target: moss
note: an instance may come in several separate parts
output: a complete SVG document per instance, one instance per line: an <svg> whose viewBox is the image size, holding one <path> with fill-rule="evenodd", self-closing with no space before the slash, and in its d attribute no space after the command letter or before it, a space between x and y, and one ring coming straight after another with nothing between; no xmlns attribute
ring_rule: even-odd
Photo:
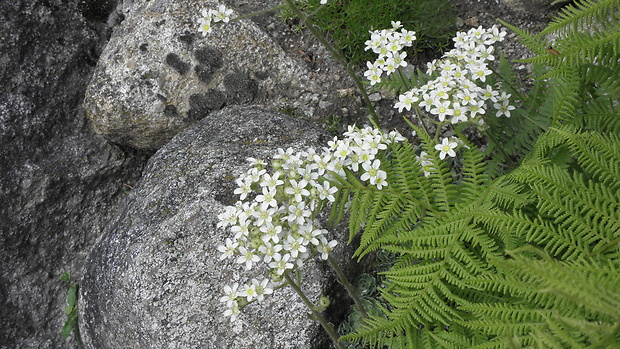
<svg viewBox="0 0 620 349"><path fill-rule="evenodd" d="M452 3L448 0L344 0L334 0L328 2L313 18L318 26L329 34L335 44L352 63L364 66L366 61L373 61L377 58L372 51L364 51L365 43L369 38L369 31L391 28L391 21L400 21L405 29L417 31L417 40L415 46L408 50L410 57L425 51L440 53L449 44L456 31L456 15ZM312 12L319 7L319 0L309 0L308 5L308 11Z"/></svg>

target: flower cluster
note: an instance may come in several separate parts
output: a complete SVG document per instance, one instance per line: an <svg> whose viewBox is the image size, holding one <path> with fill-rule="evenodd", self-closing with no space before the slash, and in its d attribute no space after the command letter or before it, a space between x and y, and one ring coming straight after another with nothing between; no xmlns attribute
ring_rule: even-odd
<svg viewBox="0 0 620 349"><path fill-rule="evenodd" d="M435 60L427 64L428 68L427 74L440 73L435 79L420 87L411 90L399 96L399 101L394 105L401 113L403 109L410 110L413 105L423 108L440 122L448 121L453 124L461 122L469 122L480 125L484 123L481 116L486 113L487 103L490 100L497 111L496 116L504 115L510 118L510 110L514 109L509 100L510 94L500 93L489 85L482 87L478 85L486 82L486 77L492 73L488 66L488 62L494 60L493 52L495 43L503 40L507 32L499 30L496 25L489 29L484 29L480 27L472 29L467 32L459 32L454 39L456 47L445 54L441 60Z"/></svg>
<svg viewBox="0 0 620 349"><path fill-rule="evenodd" d="M367 62L368 69L364 74L371 84L373 85L381 81L381 77L384 72L389 75L401 67L407 66L406 57L406 52L401 52L402 48L411 46L416 39L415 31L409 31L403 28L401 31L396 31L403 26L398 22L392 22L393 28L389 29L370 31L371 39L365 42L366 46L365 50L371 50L379 56L374 63Z"/></svg>
<svg viewBox="0 0 620 349"><path fill-rule="evenodd" d="M210 9L208 10L202 10L202 17L198 19L199 26L200 24L198 31L205 35L206 35L212 31L212 23L222 22L226 23L230 21L230 16L233 12L233 10L228 8L224 5L219 5L217 10Z"/></svg>
<svg viewBox="0 0 620 349"><path fill-rule="evenodd" d="M328 241L328 231L322 228L316 217L319 210L333 200L338 189L329 184L334 175L344 176L346 169L360 175L360 179L380 189L388 185L386 172L381 169L380 152L385 151L390 143L402 141L403 137L396 132L385 134L370 127L359 129L350 126L343 139L334 138L320 153L313 148L300 152L294 152L292 148L278 150L268 168L267 163L259 159L247 159L254 165L247 173L236 180L238 187L234 192L241 199L233 206L229 206L219 216L218 227L229 227L234 237L226 239L225 244L218 247L222 259L231 258L248 271L261 264L269 270L267 280L254 280L241 288L238 283L225 288L226 296L222 298L228 308L224 314L234 320L239 312L240 306L255 299L260 302L266 294L270 294L274 290L268 285L282 281L283 275L302 266L307 259L318 254L324 261L337 244L335 240Z"/></svg>

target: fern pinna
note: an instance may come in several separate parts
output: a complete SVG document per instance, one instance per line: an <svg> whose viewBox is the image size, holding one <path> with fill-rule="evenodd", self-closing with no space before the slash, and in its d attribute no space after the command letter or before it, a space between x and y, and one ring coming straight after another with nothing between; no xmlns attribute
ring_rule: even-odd
<svg viewBox="0 0 620 349"><path fill-rule="evenodd" d="M437 151L429 146L424 146L425 151L434 155L428 177L424 177L424 170L416 159L416 147L406 142L394 146L381 166L388 174L389 187L382 190L365 186L351 175L340 179L337 185L349 192L351 198L349 224L352 239L362 229L360 245L355 255L360 258L378 249L390 251L399 254L398 262L384 275L388 281L381 294L391 307L385 310L387 317L373 315L359 332L345 337L347 339L364 339L373 344L394 346L395 337L407 347L422 337L434 338L440 342L453 340L456 333L463 334L459 338L472 345L473 333L457 322L465 320L471 316L457 307L489 296L466 284L468 280L492 273L494 268L489 262L489 258L500 258L506 245L515 247L515 239L502 233L489 235L473 218L473 213L480 210L488 210L505 202L515 202L521 198L513 185L499 186L487 178L482 153L472 145L463 151L462 175L457 186L446 162L439 160ZM337 217L344 205L338 202L334 206L333 216ZM338 201L347 201L348 197L341 196Z"/></svg>
<svg viewBox="0 0 620 349"><path fill-rule="evenodd" d="M620 138L617 131L612 133L598 130L578 130L573 125L550 129L540 140L528 160L508 177L513 181L529 188L531 208L510 211L492 210L475 215L474 219L490 230L513 231L529 245L507 253L510 258L501 258L491 262L496 268L496 274L484 276L477 280L468 280L470 286L504 294L499 300L461 306L477 317L466 325L495 338L481 347L505 347L508 343L536 347L582 348L586 347L607 348L620 347L620 258ZM558 152L566 152L561 161L556 160Z"/></svg>
<svg viewBox="0 0 620 349"><path fill-rule="evenodd" d="M461 151L462 163L454 169L438 159L431 138L421 130L416 130L422 141L419 148L408 143L393 145L381 168L387 172L389 186L380 191L363 185L351 174L336 183L342 190L332 212L334 220L342 218L348 203L350 215L350 240L360 234L359 258L378 250L393 251L398 257L392 268L382 274L386 280L380 294L384 300L383 315L373 315L353 333L342 339L367 343L372 347L417 348L620 348L620 114L617 109L620 102L620 35L619 0L581 0L570 6L541 34L533 35L515 28L518 35L537 55L529 60L541 78L527 96L520 96L523 108L505 125L489 120L489 145L483 154L473 144ZM548 54L545 34L558 34L555 45L558 55ZM423 169L415 157L423 151L432 155L430 168ZM507 88L516 84L507 76L501 83Z"/></svg>

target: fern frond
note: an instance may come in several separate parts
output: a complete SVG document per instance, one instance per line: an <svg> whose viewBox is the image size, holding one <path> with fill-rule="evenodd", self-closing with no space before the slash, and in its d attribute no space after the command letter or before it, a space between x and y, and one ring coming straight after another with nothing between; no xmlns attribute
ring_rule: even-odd
<svg viewBox="0 0 620 349"><path fill-rule="evenodd" d="M388 157L380 165L388 174L387 181L389 185L381 190L373 186L367 186L348 171L345 178L337 176L332 183L347 193L338 196L333 204L330 221L337 222L343 216L346 201L350 199L349 215L349 243L362 230L360 245L355 253L356 257L361 258L377 248L374 242L379 236L397 236L400 232L411 230L423 213L437 210L436 191L430 180L423 176L423 171L419 162L415 160L415 148L409 143L391 145ZM444 174L442 178L447 182L450 174L443 170ZM447 197L444 201L452 199Z"/></svg>
<svg viewBox="0 0 620 349"><path fill-rule="evenodd" d="M575 69L567 68L566 69L556 70L556 74L559 75L555 84L553 84L554 93L553 94L555 98L552 119L555 124L562 122L568 122L572 121L577 113L581 101L579 97L580 93L580 85L581 77L577 75L578 73Z"/></svg>
<svg viewBox="0 0 620 349"><path fill-rule="evenodd" d="M428 177L431 183L433 202L438 211L448 211L452 202L457 198L457 190L455 185L453 182L452 174L447 166L445 161L439 159L439 152L434 147L424 145L428 154L433 154L430 159L432 170Z"/></svg>
<svg viewBox="0 0 620 349"><path fill-rule="evenodd" d="M599 1L585 0L577 0L574 5L566 7L552 23L544 30L532 38L522 37L527 39L526 46L530 42L542 41L551 35L556 36L554 48L561 53L554 55L535 51L536 56L522 61L526 62L544 64L556 68L556 73L563 68L573 68L585 64L599 64L604 66L605 62L615 64L620 53L620 19L615 12L620 4L619 0L603 0ZM596 57L596 61L592 61L592 57Z"/></svg>
<svg viewBox="0 0 620 349"><path fill-rule="evenodd" d="M539 136L548 128L553 118L555 95L547 81L535 80L528 94L522 95L523 99L520 103L520 108L515 109L511 118L499 118L491 116L484 119L489 128L485 133L489 139L488 146L484 153L487 159L487 172L491 179L506 173L518 166L519 161L533 149ZM547 68L536 65L532 69L540 74Z"/></svg>
<svg viewBox="0 0 620 349"><path fill-rule="evenodd" d="M549 46L546 40L535 35L527 31L514 26L509 24L501 20L497 20L511 30L516 33L521 42L532 51L537 55L543 55L547 53L546 48Z"/></svg>
<svg viewBox="0 0 620 349"><path fill-rule="evenodd" d="M570 262L558 262L540 250L528 247L510 253L511 260L495 260L495 264L500 272L496 275L469 281L478 288L487 286L511 296L511 301L465 305L460 308L470 312L479 319L465 322L464 326L501 338L529 342L539 348L557 347L564 348L568 347L581 348L589 344L595 347L614 347L619 345L617 330L620 326L620 277L618 260L603 262L581 259Z"/></svg>
<svg viewBox="0 0 620 349"><path fill-rule="evenodd" d="M616 0L603 0L599 1L587 0L578 0L562 9L558 14L545 29L537 36L544 36L555 33L563 33L567 30L576 31L583 30L584 26L594 21L602 22L607 21L609 16L614 14L616 8L620 3Z"/></svg>
<svg viewBox="0 0 620 349"><path fill-rule="evenodd" d="M476 148L468 147L461 152L463 161L463 166L462 170L463 176L459 186L460 192L458 198L458 202L461 203L473 202L477 199L480 192L480 188L488 184L489 180L488 176L486 174L486 165L484 161L484 155Z"/></svg>
<svg viewBox="0 0 620 349"><path fill-rule="evenodd" d="M581 133L564 133L569 147L574 153L580 166L591 176L595 177L598 181L606 186L613 191L620 190L620 150L620 135L612 133L585 132ZM559 129L558 132L564 131Z"/></svg>

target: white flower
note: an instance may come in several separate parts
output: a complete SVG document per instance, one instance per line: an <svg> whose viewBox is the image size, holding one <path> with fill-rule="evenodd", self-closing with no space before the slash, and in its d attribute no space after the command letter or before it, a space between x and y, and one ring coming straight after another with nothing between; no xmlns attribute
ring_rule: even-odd
<svg viewBox="0 0 620 349"><path fill-rule="evenodd" d="M515 107L511 105L508 104L509 101L503 101L505 102L500 105L499 103L495 103L494 106L497 110L496 116L499 117L504 114L506 117L510 117L511 115L510 111L515 109Z"/></svg>
<svg viewBox="0 0 620 349"><path fill-rule="evenodd" d="M433 114L437 115L439 121L444 121L446 116L453 115L454 111L454 110L450 108L450 103L449 99L441 102L436 101L434 104L436 106L430 110L430 113Z"/></svg>
<svg viewBox="0 0 620 349"><path fill-rule="evenodd" d="M302 201L302 196L307 196L311 193L305 188L308 184L307 180L301 179L299 182L295 180L290 180L290 187L285 188L285 193L294 196L295 201L300 202Z"/></svg>
<svg viewBox="0 0 620 349"><path fill-rule="evenodd" d="M198 19L199 27L198 31L202 33L204 37L205 36L212 31L211 19L210 15L209 17L205 17Z"/></svg>
<svg viewBox="0 0 620 349"><path fill-rule="evenodd" d="M262 168L267 165L266 162L261 159L257 158L250 158L252 157L246 159L246 161L250 163L255 167L260 168Z"/></svg>
<svg viewBox="0 0 620 349"><path fill-rule="evenodd" d="M264 295L268 295L273 293L273 289L268 287L267 287L269 280L267 279L263 279L260 283L257 279L252 279L252 284L253 284L256 295L257 300L260 302L264 300Z"/></svg>
<svg viewBox="0 0 620 349"><path fill-rule="evenodd" d="M416 157L416 159L420 164L423 170L425 178L426 177L428 177L432 172L433 174L433 165L431 160L426 152L422 152L419 154L421 155Z"/></svg>
<svg viewBox="0 0 620 349"><path fill-rule="evenodd" d="M327 234L327 230L323 229L315 229L314 230L312 226L304 226L308 228L306 229L299 230L303 238L309 243L316 246L319 245L320 242L317 237L319 237L323 235L323 234Z"/></svg>
<svg viewBox="0 0 620 349"><path fill-rule="evenodd" d="M224 286L224 290L225 296L224 296L220 298L220 302L226 302L229 307L232 304L236 304L236 300L238 296L238 290L239 284L235 283L231 286L233 287L229 286L228 285Z"/></svg>
<svg viewBox="0 0 620 349"><path fill-rule="evenodd" d="M309 184L314 185L315 181L318 179L319 175L318 173L314 171L315 167L316 166L310 166L310 163L309 166L298 168L298 172L302 179L308 182Z"/></svg>
<svg viewBox="0 0 620 349"><path fill-rule="evenodd" d="M254 217L257 219L254 223L255 226L262 226L262 225L271 223L274 215L277 211L273 208L263 207L263 205L261 205L261 206L256 212L255 210Z"/></svg>
<svg viewBox="0 0 620 349"><path fill-rule="evenodd" d="M234 190L234 194L240 195L240 200L245 200L248 194L252 191L251 186L251 178L246 177L247 178L243 179L240 178L236 180L237 186L239 187Z"/></svg>
<svg viewBox="0 0 620 349"><path fill-rule="evenodd" d="M251 251L242 246L241 245L238 249L241 255L237 258L237 263L241 264L245 263L246 270L251 270L252 268L252 264L260 261L260 257L255 254Z"/></svg>
<svg viewBox="0 0 620 349"><path fill-rule="evenodd" d="M317 168L317 172L319 175L323 175L327 169L328 171L332 160L332 155L331 153L327 153L322 156L316 155L314 156L314 160L316 164Z"/></svg>
<svg viewBox="0 0 620 349"><path fill-rule="evenodd" d="M274 261L268 264L270 268L274 269L277 275L281 275L288 269L293 269L294 265L292 263L288 262L291 257L290 254L286 254L283 256L279 256L281 255L274 256Z"/></svg>
<svg viewBox="0 0 620 349"><path fill-rule="evenodd" d="M241 292L239 292L239 296L244 297L246 297L247 302L251 302L257 295L256 291L255 286L254 284L246 284Z"/></svg>
<svg viewBox="0 0 620 349"><path fill-rule="evenodd" d="M374 183L379 191L380 190L381 190L383 186L387 186L388 184L387 179L386 181L387 175L388 174L384 171L379 171Z"/></svg>
<svg viewBox="0 0 620 349"><path fill-rule="evenodd" d="M472 78L475 80L479 79L483 82L487 81L486 80L486 76L491 74L492 72L491 70L487 68L486 64L480 64L476 65L471 65L470 68L472 74Z"/></svg>
<svg viewBox="0 0 620 349"><path fill-rule="evenodd" d="M477 96L477 94L467 89L466 89L458 92L457 91L456 97L460 100L461 104L462 105L466 105L472 103Z"/></svg>
<svg viewBox="0 0 620 349"><path fill-rule="evenodd" d="M272 241L277 244L280 240L280 234L282 230L282 226L278 225L268 224L266 224L261 226L260 231L264 233L261 237L261 240L266 244L270 241Z"/></svg>
<svg viewBox="0 0 620 349"><path fill-rule="evenodd" d="M262 177L266 172L266 170L264 169L259 169L255 167L252 167L247 173L248 177L246 177L246 181L249 180L251 184L252 183L256 183L260 181Z"/></svg>
<svg viewBox="0 0 620 349"><path fill-rule="evenodd" d="M467 117L466 113L468 112L468 108L466 106L462 106L458 103L453 103L453 115L451 121L452 124L455 124L462 121L462 122L466 122L468 120Z"/></svg>
<svg viewBox="0 0 620 349"><path fill-rule="evenodd" d="M451 157L455 157L456 155L455 151L453 150L459 145L455 142L451 142L449 138L445 137L447 138L443 138L442 143L435 145L435 149L440 151L440 155L439 156L442 161L446 156L447 155Z"/></svg>
<svg viewBox="0 0 620 349"><path fill-rule="evenodd" d="M503 102L508 102L509 97L510 99L511 94L506 94L506 92L502 92L500 96L498 97L494 96L490 98L493 102L506 104L508 104Z"/></svg>
<svg viewBox="0 0 620 349"><path fill-rule="evenodd" d="M484 110L485 105L483 101L478 100L474 103L469 104L470 118L474 118L479 114L483 114L487 111Z"/></svg>
<svg viewBox="0 0 620 349"><path fill-rule="evenodd" d="M306 248L304 245L304 241L303 237L298 237L296 238L291 235L288 235L286 243L285 241L284 249L290 252L290 253L293 258L297 258L300 253L302 253L306 252Z"/></svg>
<svg viewBox="0 0 620 349"><path fill-rule="evenodd" d="M335 202L335 198L333 194L334 194L339 190L335 187L331 187L330 182L326 181L322 184L324 185L319 185L317 186L319 197L322 201L326 199L331 202Z"/></svg>
<svg viewBox="0 0 620 349"><path fill-rule="evenodd" d="M370 81L371 85L373 85L379 82L381 82L381 77L383 70L381 65L377 63L373 64L369 62L367 62L367 67L369 68L364 74L369 81Z"/></svg>
<svg viewBox="0 0 620 349"><path fill-rule="evenodd" d="M326 260L328 259L329 254L337 244L338 242L335 240L333 240L328 243L326 239L322 236L321 239L319 246L317 248L318 252L321 253L321 259Z"/></svg>
<svg viewBox="0 0 620 349"><path fill-rule="evenodd" d="M308 217L311 215L311 211L306 209L304 202L300 202L295 205L290 205L288 208L289 215L286 218L289 222L298 224L303 225Z"/></svg>
<svg viewBox="0 0 620 349"><path fill-rule="evenodd" d="M414 92L415 91L411 90L407 92L406 93L399 96L399 102L396 103L394 107L398 109L401 113L403 109L410 110L412 106L412 104L418 101L419 97L413 95Z"/></svg>
<svg viewBox="0 0 620 349"><path fill-rule="evenodd" d="M496 96L499 95L499 92L493 89L493 87L489 85L488 84L484 90L483 89L484 96L486 99L490 99L495 102L497 101Z"/></svg>
<svg viewBox="0 0 620 349"><path fill-rule="evenodd" d="M238 214L237 207L233 206L227 206L224 212L218 214L219 223L218 221L217 227L221 227L225 228L229 225L233 225L237 223L238 218Z"/></svg>
<svg viewBox="0 0 620 349"><path fill-rule="evenodd" d="M235 239L239 239L243 236L248 236L250 227L251 221L246 218L247 219L239 219L239 224L231 226L231 232L235 233L234 237Z"/></svg>
<svg viewBox="0 0 620 349"><path fill-rule="evenodd" d="M213 18L215 22L217 22L221 21L225 23L229 22L230 18L230 16L233 12L233 10L228 8L224 5L219 5L218 10L213 11Z"/></svg>
<svg viewBox="0 0 620 349"><path fill-rule="evenodd" d="M233 242L230 238L226 238L225 243L225 245L222 245L218 246L218 251L219 251L223 254L220 256L220 260L222 260L226 258L234 256L234 253L237 247L238 247L238 243L237 242Z"/></svg>
<svg viewBox="0 0 620 349"><path fill-rule="evenodd" d="M264 244L259 247L259 252L261 252L264 256L263 261L266 263L270 263L272 259L276 256L280 256L279 251L283 250L283 246L278 244L274 246L273 247L269 241L264 241L263 239L263 243Z"/></svg>
<svg viewBox="0 0 620 349"><path fill-rule="evenodd" d="M259 203L260 203L260 209L262 210L266 210L270 207L277 207L276 192L275 186L274 188L272 188L266 186L262 188L262 194L256 196L255 201Z"/></svg>
<svg viewBox="0 0 620 349"><path fill-rule="evenodd" d="M412 42L416 40L415 31L409 31L403 28L402 30L401 28L401 42L402 40L404 46L412 46Z"/></svg>
<svg viewBox="0 0 620 349"><path fill-rule="evenodd" d="M276 172L272 175L268 174L269 173L264 174L261 183L260 181L260 186L267 187L267 188L275 190L278 186L284 184L284 182L283 181L279 179L281 172Z"/></svg>
<svg viewBox="0 0 620 349"><path fill-rule="evenodd" d="M238 306L237 302L234 302L230 304L227 304L228 308L223 314L225 316L230 316L230 321L233 322L235 321L240 312L239 306Z"/></svg>

